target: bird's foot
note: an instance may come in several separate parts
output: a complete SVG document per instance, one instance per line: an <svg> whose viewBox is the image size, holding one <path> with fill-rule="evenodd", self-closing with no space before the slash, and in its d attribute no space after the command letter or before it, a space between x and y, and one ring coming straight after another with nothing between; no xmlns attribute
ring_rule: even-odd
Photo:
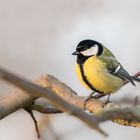
<svg viewBox="0 0 140 140"><path fill-rule="evenodd" d="M84 110L86 106L86 102L93 98L98 99L98 97L92 95L96 92L92 92L88 97L87 95L87 98L83 100L83 106Z"/></svg>
<svg viewBox="0 0 140 140"><path fill-rule="evenodd" d="M111 101L106 101L102 103L101 106L103 108L109 103L111 103Z"/></svg>

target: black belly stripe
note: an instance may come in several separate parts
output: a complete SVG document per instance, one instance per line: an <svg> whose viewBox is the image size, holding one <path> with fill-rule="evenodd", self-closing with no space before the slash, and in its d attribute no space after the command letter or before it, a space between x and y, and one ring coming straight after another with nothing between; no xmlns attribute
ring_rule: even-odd
<svg viewBox="0 0 140 140"><path fill-rule="evenodd" d="M103 92L96 89L88 80L84 72L83 65L81 64L79 64L81 75L83 80L88 87L92 90L99 93L103 93Z"/></svg>

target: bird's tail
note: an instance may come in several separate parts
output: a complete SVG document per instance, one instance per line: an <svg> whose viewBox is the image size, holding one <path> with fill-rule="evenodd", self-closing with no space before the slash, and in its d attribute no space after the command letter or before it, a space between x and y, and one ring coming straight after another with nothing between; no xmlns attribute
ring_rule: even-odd
<svg viewBox="0 0 140 140"><path fill-rule="evenodd" d="M137 82L140 82L140 78L133 76L132 75L132 79Z"/></svg>

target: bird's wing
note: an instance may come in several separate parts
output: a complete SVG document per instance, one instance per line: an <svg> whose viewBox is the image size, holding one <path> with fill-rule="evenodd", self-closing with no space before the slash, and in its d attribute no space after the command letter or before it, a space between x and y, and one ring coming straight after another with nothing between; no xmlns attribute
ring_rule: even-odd
<svg viewBox="0 0 140 140"><path fill-rule="evenodd" d="M127 81L128 81L135 86L135 84L132 78L126 70L119 64L118 66L112 74Z"/></svg>
<svg viewBox="0 0 140 140"><path fill-rule="evenodd" d="M103 55L101 56L102 62L103 60L106 65L106 69L107 69L109 73L122 79L128 81L134 85L135 87L135 84L132 78L129 74L123 67L116 59L112 52L106 48L105 47Z"/></svg>

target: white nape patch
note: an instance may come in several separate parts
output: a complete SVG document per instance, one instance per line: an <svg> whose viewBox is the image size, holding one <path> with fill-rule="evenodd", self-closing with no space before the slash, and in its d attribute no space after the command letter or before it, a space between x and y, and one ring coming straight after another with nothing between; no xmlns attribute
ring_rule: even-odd
<svg viewBox="0 0 140 140"><path fill-rule="evenodd" d="M98 51L98 47L99 46L95 45L94 46L88 49L81 52L81 54L83 54L85 56L97 55Z"/></svg>
<svg viewBox="0 0 140 140"><path fill-rule="evenodd" d="M122 65L118 65L118 66L115 71L114 74L118 72L120 70L121 66Z"/></svg>

